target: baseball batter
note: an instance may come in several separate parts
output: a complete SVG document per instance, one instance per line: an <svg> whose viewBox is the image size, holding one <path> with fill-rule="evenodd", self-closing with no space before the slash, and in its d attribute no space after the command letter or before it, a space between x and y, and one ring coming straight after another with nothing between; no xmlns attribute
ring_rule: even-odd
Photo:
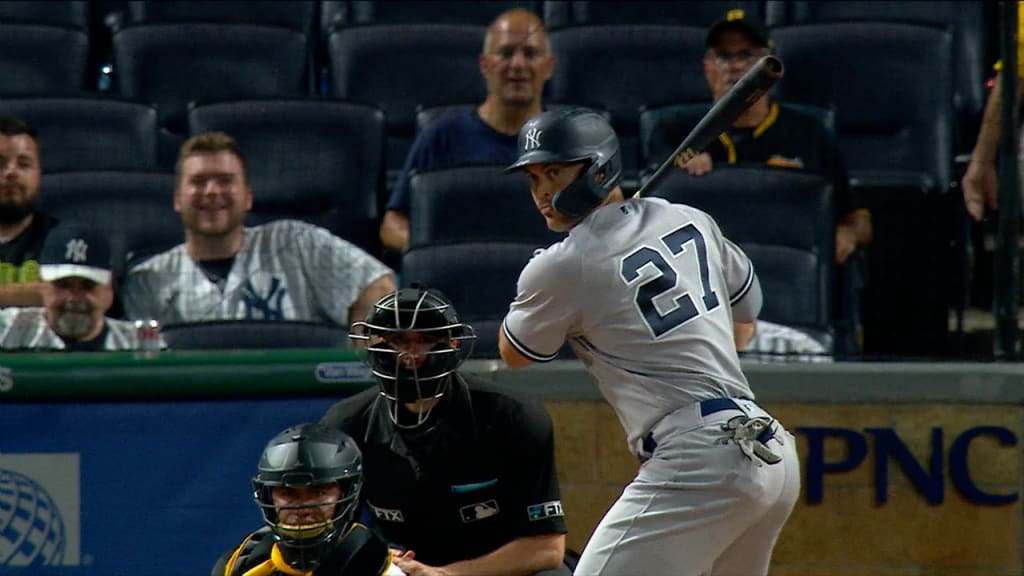
<svg viewBox="0 0 1024 576"><path fill-rule="evenodd" d="M772 548L799 495L799 465L793 437L757 403L740 367L736 348L749 340L761 303L760 287L749 258L722 234L713 218L697 209L654 198L625 199L619 185L621 162L617 135L602 117L584 108L541 113L526 123L518 136L519 157L507 170L526 172L534 201L550 229L569 233L565 239L536 254L521 273L516 294L498 337L502 358L511 368L553 359L566 339L621 420L630 448L644 463L592 534L574 573L579 576L619 576L637 574L748 576L767 574Z"/></svg>

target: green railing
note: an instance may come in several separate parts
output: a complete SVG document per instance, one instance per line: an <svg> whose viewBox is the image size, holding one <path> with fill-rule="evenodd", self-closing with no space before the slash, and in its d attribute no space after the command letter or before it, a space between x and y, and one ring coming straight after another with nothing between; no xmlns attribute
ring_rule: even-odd
<svg viewBox="0 0 1024 576"><path fill-rule="evenodd" d="M298 349L294 350L249 350L83 353L0 353L0 403L14 401L27 402L159 400L177 400L239 397L308 396L343 396L362 389L373 381L368 369L352 351L334 349Z"/></svg>

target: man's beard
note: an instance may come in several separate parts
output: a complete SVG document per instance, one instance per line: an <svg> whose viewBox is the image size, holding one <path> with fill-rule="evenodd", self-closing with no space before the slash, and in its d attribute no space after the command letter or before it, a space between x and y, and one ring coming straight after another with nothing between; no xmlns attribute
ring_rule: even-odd
<svg viewBox="0 0 1024 576"><path fill-rule="evenodd" d="M54 329L60 336L73 339L78 340L87 335L94 329L95 325L92 315L92 307L86 303L72 302L66 302L59 310L55 323Z"/></svg>
<svg viewBox="0 0 1024 576"><path fill-rule="evenodd" d="M5 225L15 224L22 221L26 217L35 211L35 201L27 201L18 203L0 203L0 224Z"/></svg>

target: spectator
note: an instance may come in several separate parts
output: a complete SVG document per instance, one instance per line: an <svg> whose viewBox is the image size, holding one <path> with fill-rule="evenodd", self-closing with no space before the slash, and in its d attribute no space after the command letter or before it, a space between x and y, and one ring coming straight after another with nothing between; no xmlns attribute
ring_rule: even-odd
<svg viewBox="0 0 1024 576"><path fill-rule="evenodd" d="M48 231L56 225L57 219L36 210L41 174L37 137L33 129L23 121L12 117L0 117L0 307L15 306L40 306L42 302L38 257Z"/></svg>
<svg viewBox="0 0 1024 576"><path fill-rule="evenodd" d="M72 224L61 224L52 229L45 240L39 259L40 291L43 303L42 307L11 307L0 309L0 350L59 350L76 351L131 350L140 348L134 323L106 317L114 298L110 249L105 238L97 232Z"/></svg>
<svg viewBox="0 0 1024 576"><path fill-rule="evenodd" d="M283 220L245 228L244 221L254 199L247 179L245 158L235 140L224 133L208 133L192 137L183 144L177 164L174 209L179 213L185 228L185 243L152 257L129 270L123 293L126 316L141 319L154 318L165 324L225 319L252 319L317 321L346 326L352 321L363 319L372 302L395 289L394 275L390 269L359 248L321 228L303 222Z"/></svg>
<svg viewBox="0 0 1024 576"><path fill-rule="evenodd" d="M508 163L515 157L516 137L519 129L528 118L542 111L541 99L544 86L553 73L554 57L550 52L547 34L540 17L524 9L512 9L501 14L489 26L479 59L480 71L487 84L487 98L475 110L449 114L439 119L416 138L397 179L387 205L380 231L381 241L386 248L399 251L408 247L410 194L409 182L413 172L469 163Z"/></svg>
<svg viewBox="0 0 1024 576"><path fill-rule="evenodd" d="M252 533L236 548L225 553L214 566L211 576L229 576L282 574L312 576L398 576L402 574L391 562L391 553L386 544L362 525L353 521L362 483L362 454L352 439L339 431L319 424L307 423L286 429L270 440L263 451L253 483L256 499L267 525Z"/></svg>
<svg viewBox="0 0 1024 576"><path fill-rule="evenodd" d="M321 422L345 431L359 442L365 457L366 485L362 494L379 532L393 545L406 550L394 560L406 573L457 576L545 574L553 576L571 573L563 566L565 527L555 469L552 423L543 406L487 388L479 379L458 373L457 368L470 354L475 336L471 327L461 322L455 309L445 296L433 289L404 288L377 301L365 322L354 324L352 338L366 346L367 358L380 388L365 391L331 406Z"/></svg>
<svg viewBox="0 0 1024 576"><path fill-rule="evenodd" d="M980 128L966 171L961 182L966 209L973 220L979 223L984 216L985 207L994 210L998 208L998 181L996 167L996 160L1000 138L1001 118L1001 77L1002 61L995 65L996 75L992 82L992 88L986 103ZM1024 3L1018 2L1018 14L1020 22L1018 33L1018 66L1017 89L1018 94L1024 94L1024 37L1019 35L1024 32ZM1024 171L1020 183L1024 186Z"/></svg>
<svg viewBox="0 0 1024 576"><path fill-rule="evenodd" d="M850 192L845 162L835 140L813 116L782 107L766 93L748 108L731 127L708 146L706 151L685 162L680 158L676 160L677 166L694 176L704 175L719 165L743 163L760 163L768 166L801 170L822 174L833 180L838 212L835 233L835 256L841 293L837 294L835 352L843 355L858 351L859 295L863 274L860 269L865 265L858 249L870 243L872 236L871 214ZM762 57L770 52L772 41L766 29L754 16L738 9L729 11L709 29L706 39L706 51L703 63L706 79L716 102ZM664 157L668 155L700 119L694 118L692 123L667 127L652 139L652 157Z"/></svg>

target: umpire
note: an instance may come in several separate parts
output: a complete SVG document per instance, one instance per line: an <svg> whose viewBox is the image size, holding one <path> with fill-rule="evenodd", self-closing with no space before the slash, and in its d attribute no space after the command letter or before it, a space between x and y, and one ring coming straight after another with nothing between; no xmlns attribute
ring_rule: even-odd
<svg viewBox="0 0 1024 576"><path fill-rule="evenodd" d="M550 417L541 405L486 388L478 379L455 371L470 354L475 337L472 327L461 322L451 302L437 290L414 287L399 290L378 300L364 322L354 323L351 338L365 347L367 359L379 385L340 402L329 409L321 422L339 428L357 440L363 453L365 481L362 499L377 531L402 553L395 555L394 563L411 576L502 574L571 575L564 563L566 531L554 463L553 431Z"/></svg>

